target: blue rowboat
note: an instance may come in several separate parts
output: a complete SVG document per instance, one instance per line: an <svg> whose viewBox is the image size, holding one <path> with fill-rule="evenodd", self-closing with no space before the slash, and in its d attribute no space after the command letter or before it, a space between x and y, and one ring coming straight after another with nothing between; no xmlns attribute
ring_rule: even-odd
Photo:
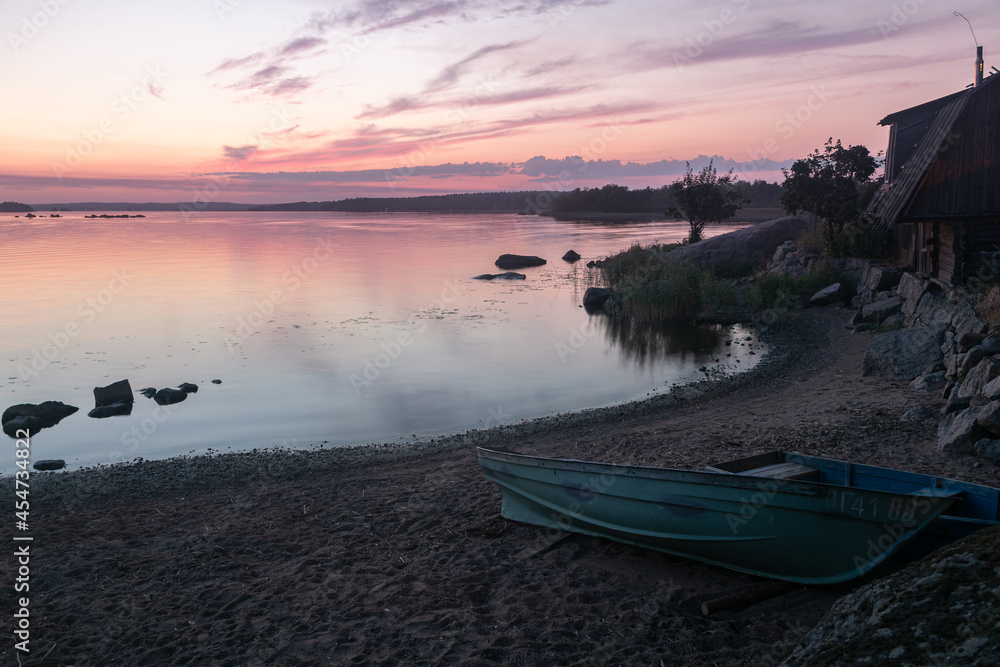
<svg viewBox="0 0 1000 667"><path fill-rule="evenodd" d="M980 529L1000 524L1000 489L936 476L787 452L772 452L712 465L707 470L749 476L768 477L786 475L801 479L843 487L899 493L917 493L926 488L955 492L956 501L938 517L929 523L916 537L906 544L900 556L907 558L921 557L952 541L965 537Z"/></svg>
<svg viewBox="0 0 1000 667"><path fill-rule="evenodd" d="M620 465L538 457L480 448L477 452L481 470L502 489L501 513L505 518L547 528L597 536L698 560L751 574L805 584L831 584L860 577L893 555L956 502L963 491L929 486L898 491L864 488L803 478L814 474L803 463L795 475L786 464L784 476L752 473L753 469L700 471Z"/></svg>

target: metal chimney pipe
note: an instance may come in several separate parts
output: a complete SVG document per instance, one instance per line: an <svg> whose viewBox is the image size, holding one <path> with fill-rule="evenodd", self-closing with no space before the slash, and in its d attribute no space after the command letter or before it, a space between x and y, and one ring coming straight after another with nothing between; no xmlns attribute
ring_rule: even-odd
<svg viewBox="0 0 1000 667"><path fill-rule="evenodd" d="M981 85L983 81L983 70L984 66L983 51L983 46L977 46L976 72L975 75L975 86L977 87Z"/></svg>

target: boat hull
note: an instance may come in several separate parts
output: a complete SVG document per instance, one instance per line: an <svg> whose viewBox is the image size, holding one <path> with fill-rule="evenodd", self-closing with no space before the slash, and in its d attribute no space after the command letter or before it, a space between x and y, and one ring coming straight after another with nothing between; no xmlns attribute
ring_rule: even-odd
<svg viewBox="0 0 1000 667"><path fill-rule="evenodd" d="M954 501L951 493L935 490L904 494L846 488L810 482L749 477L719 473L616 465L536 457L479 449L479 463L486 477L500 486L503 494L501 513L505 518L547 528L603 537L757 575L801 583L818 584L836 583L859 577L888 558L935 519Z"/></svg>

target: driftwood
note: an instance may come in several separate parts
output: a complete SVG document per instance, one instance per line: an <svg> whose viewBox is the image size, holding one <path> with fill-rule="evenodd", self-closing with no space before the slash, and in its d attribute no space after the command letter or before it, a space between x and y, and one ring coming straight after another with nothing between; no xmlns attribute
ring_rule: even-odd
<svg viewBox="0 0 1000 667"><path fill-rule="evenodd" d="M768 582L755 585L734 593L706 601L701 604L701 612L707 616L722 611L749 606L777 596L787 592L797 587L797 585L789 582Z"/></svg>

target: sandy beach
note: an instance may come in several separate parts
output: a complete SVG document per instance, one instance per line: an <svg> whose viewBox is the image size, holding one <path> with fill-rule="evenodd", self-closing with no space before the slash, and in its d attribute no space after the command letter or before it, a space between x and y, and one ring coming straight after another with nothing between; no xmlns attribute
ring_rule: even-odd
<svg viewBox="0 0 1000 667"><path fill-rule="evenodd" d="M1000 484L998 470L977 458L941 455L935 449L940 399L883 378L861 376L861 360L868 337L844 329L847 311L813 309L790 314L791 324L763 335L772 350L758 367L744 375L694 386L650 401L555 417L422 443L306 452L272 451L121 465L66 474L32 474L31 652L22 665L290 665L398 664L413 665L766 665L779 663L838 598L858 585L800 588L750 608L704 617L699 603L756 582L751 576L594 538L574 536L531 556L544 543L542 531L500 518L500 490L483 478L475 461L475 446L497 446L528 453L621 463L697 468L721 460L777 448L902 468L994 485ZM0 564L4 581L13 581L15 562L9 555ZM923 406L932 417L901 421L903 413ZM0 593L5 610L15 607L12 586ZM3 501L13 503L10 479L3 480ZM5 664L16 664L10 638Z"/></svg>

